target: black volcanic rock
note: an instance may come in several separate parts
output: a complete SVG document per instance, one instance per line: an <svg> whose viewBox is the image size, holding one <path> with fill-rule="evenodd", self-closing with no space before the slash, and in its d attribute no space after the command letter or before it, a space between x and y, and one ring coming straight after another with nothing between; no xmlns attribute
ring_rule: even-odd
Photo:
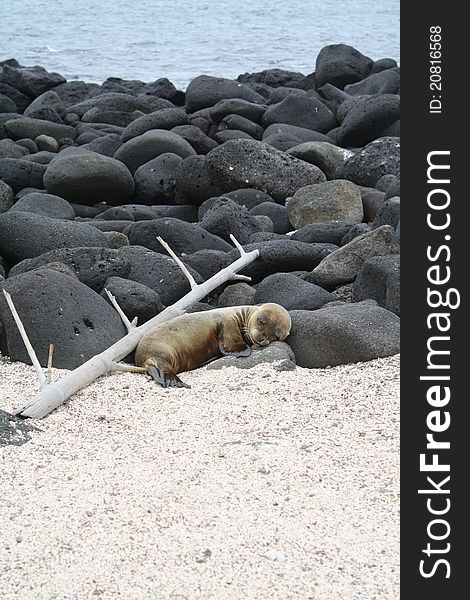
<svg viewBox="0 0 470 600"><path fill-rule="evenodd" d="M22 260L40 255L57 248L78 247L83 246L108 247L108 242L105 236L95 228L87 224L55 219L31 213L21 212L8 212L0 214L0 255L4 256L12 265Z"/></svg>
<svg viewBox="0 0 470 600"><path fill-rule="evenodd" d="M165 308L161 301L157 292L147 286L140 283L119 277L113 276L106 281L105 287L116 299L124 313L131 322L137 316L137 324L140 325L157 315ZM109 303L109 298L104 288L101 294Z"/></svg>
<svg viewBox="0 0 470 600"><path fill-rule="evenodd" d="M327 305L315 311L295 310L290 312L292 323L291 333L286 340L294 352L297 365L309 368L320 368L367 361L393 355L399 352L400 334L400 319L394 314L370 301L352 304Z"/></svg>
<svg viewBox="0 0 470 600"><path fill-rule="evenodd" d="M10 293L40 362L43 367L47 365L49 344L53 343L55 347L54 364L56 368L67 369L74 369L95 355L103 351L125 335L127 331L116 310L94 291L68 275L49 269L40 269L9 278L0 284L0 287ZM0 319L3 325L2 353L15 360L31 363L28 354L4 297L0 293Z"/></svg>
<svg viewBox="0 0 470 600"><path fill-rule="evenodd" d="M13 87L30 98L34 98L66 81L60 74L46 71L43 67L37 66L16 68L5 64L0 72L0 81Z"/></svg>
<svg viewBox="0 0 470 600"><path fill-rule="evenodd" d="M103 155L81 149L79 153L74 153L66 155L59 154L56 159L49 165L44 176L44 184L48 192L62 197L70 201L85 204L93 204L101 201L113 204L122 204L131 197L134 191L134 181L128 169L119 161Z"/></svg>
<svg viewBox="0 0 470 600"><path fill-rule="evenodd" d="M132 121L124 130L121 137L122 141L126 142L131 139L141 135L150 130L158 129L169 130L176 126L188 124L189 122L185 111L179 108L164 108L142 116Z"/></svg>
<svg viewBox="0 0 470 600"><path fill-rule="evenodd" d="M21 159L9 158L0 159L0 179L10 186L15 194L25 188L31 187L41 189L43 186L43 177L46 170L46 166L41 164Z"/></svg>
<svg viewBox="0 0 470 600"><path fill-rule="evenodd" d="M75 213L72 207L67 201L60 197L55 195L37 192L33 192L21 197L13 206L10 210L13 212L18 211L29 212L57 219L73 220L75 217Z"/></svg>
<svg viewBox="0 0 470 600"><path fill-rule="evenodd" d="M399 119L400 113L400 96L391 94L383 94L364 98L361 102L354 104L342 122L337 135L337 141L339 145L347 147L350 146L357 147L364 146L378 137L384 129Z"/></svg>
<svg viewBox="0 0 470 600"><path fill-rule="evenodd" d="M292 273L277 273L268 276L259 283L256 290L255 301L256 304L273 302L279 304L288 310L300 309L305 310L315 310L327 303L335 300L334 296L319 286L303 280Z"/></svg>
<svg viewBox="0 0 470 600"><path fill-rule="evenodd" d="M186 90L186 109L188 113L192 113L201 109L214 106L218 102L223 99L229 99L238 98L257 103L264 103L264 98L245 85L233 80L205 75L200 75L192 80L189 84Z"/></svg>
<svg viewBox="0 0 470 600"><path fill-rule="evenodd" d="M284 100L268 108L263 115L262 122L265 127L273 124L282 123L313 130L321 133L325 133L336 126L336 119L332 112L322 102L315 98L296 95L288 95Z"/></svg>
<svg viewBox="0 0 470 600"><path fill-rule="evenodd" d="M205 230L200 226L182 221L174 218L160 218L160 219L140 221L131 225L130 230L127 234L131 245L139 245L161 253L166 253L166 251L155 237L159 236L166 242L177 255L190 254L199 250L206 249L210 249L226 251L230 251L232 246L219 237Z"/></svg>
<svg viewBox="0 0 470 600"><path fill-rule="evenodd" d="M353 286L354 294L353 298L355 302L361 301L368 298L374 299L379 305L400 316L400 255L390 255L370 258L364 263L357 276Z"/></svg>
<svg viewBox="0 0 470 600"><path fill-rule="evenodd" d="M240 272L240 273L251 277L254 283L259 282L267 276L274 273L296 271L301 270L310 271L316 267L326 257L334 251L337 250L337 246L330 244L312 244L290 240L291 239L282 239L248 244L243 246L247 252L255 249L259 250L260 254L257 259ZM229 253L233 260L236 260L239 256L238 250L234 249Z"/></svg>
<svg viewBox="0 0 470 600"><path fill-rule="evenodd" d="M174 201L176 184L175 175L176 171L183 161L181 157L173 153L164 153L140 166L134 174L135 190L135 201L140 203L152 205L157 204L167 204Z"/></svg>
<svg viewBox="0 0 470 600"><path fill-rule="evenodd" d="M96 291L100 292L108 278L113 276L126 277L130 271L130 263L115 249L100 247L77 247L73 248L59 248L30 259L26 259L13 266L8 276L13 276L41 268L45 268L51 263L62 263L68 266L76 275L79 281Z"/></svg>
<svg viewBox="0 0 470 600"><path fill-rule="evenodd" d="M185 158L196 154L193 148L185 139L173 132L161 129L152 129L143 134L133 138L123 144L115 153L114 158L124 163L132 174L143 164L165 153L173 153Z"/></svg>
<svg viewBox="0 0 470 600"><path fill-rule="evenodd" d="M190 288L188 280L174 260L165 254L158 253L141 246L130 245L121 248L119 251L129 262L131 266L131 270L127 278L147 286L156 291L159 295L161 302L166 306L173 304L179 300L190 291ZM191 273L197 282L202 282L200 275L190 267L188 267L189 272Z"/></svg>
<svg viewBox="0 0 470 600"><path fill-rule="evenodd" d="M252 233L262 230L257 221L252 217L248 209L229 198L221 197L215 201L209 209L205 213L199 223L200 227L211 233L220 237L229 243L231 233L242 244L247 243Z"/></svg>
<svg viewBox="0 0 470 600"><path fill-rule="evenodd" d="M393 137L384 137L373 141L366 146L359 152L347 160L338 170L337 177L350 180L359 185L367 187L374 187L376 183L383 175L388 174L399 175L400 171L400 142L399 138Z"/></svg>
<svg viewBox="0 0 470 600"><path fill-rule="evenodd" d="M211 180L226 192L243 187L250 187L266 192L276 201L283 202L299 188L311 184L318 183L325 180L324 174L317 168L274 148L268 146L259 141L243 140L232 140L213 150L206 156L206 164Z"/></svg>
<svg viewBox="0 0 470 600"><path fill-rule="evenodd" d="M329 83L340 89L344 89L345 85L359 81L365 78L370 72L374 62L354 48L344 44L336 44L324 47L317 56L316 63L316 78L317 86L320 87L327 83Z"/></svg>

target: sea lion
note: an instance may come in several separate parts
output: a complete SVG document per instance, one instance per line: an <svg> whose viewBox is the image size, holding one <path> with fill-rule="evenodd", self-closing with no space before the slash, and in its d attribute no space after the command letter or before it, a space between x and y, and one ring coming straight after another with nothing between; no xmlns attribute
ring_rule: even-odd
<svg viewBox="0 0 470 600"><path fill-rule="evenodd" d="M251 345L264 346L275 340L282 341L290 334L291 320L288 311L278 304L267 303L257 306L236 306L182 315L156 326L143 336L135 351L135 364L151 375L153 379L164 387L190 387L178 378L177 373L195 369L222 355L247 356L251 354Z"/></svg>

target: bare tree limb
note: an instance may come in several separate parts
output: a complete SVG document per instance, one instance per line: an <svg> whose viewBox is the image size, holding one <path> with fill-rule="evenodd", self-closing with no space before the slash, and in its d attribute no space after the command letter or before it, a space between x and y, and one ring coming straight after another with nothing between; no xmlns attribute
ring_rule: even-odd
<svg viewBox="0 0 470 600"><path fill-rule="evenodd" d="M260 255L257 249L247 253L232 236L234 243L240 252L241 257L202 284L196 284L194 288L181 299L139 327L134 327L124 337L100 354L96 355L74 370L70 372L56 382L49 385L25 404L17 408L15 413L25 417L38 418L44 417L75 393L101 376L116 370L116 365L136 348L143 335L159 324L182 314L196 302L202 299L223 283L236 277L236 273L255 260Z"/></svg>
<svg viewBox="0 0 470 600"><path fill-rule="evenodd" d="M104 288L104 290L108 296L112 304L120 316L122 321L126 327L128 332L132 330L136 325L136 321L130 322L129 320L122 310L117 301L115 297L108 289Z"/></svg>
<svg viewBox="0 0 470 600"><path fill-rule="evenodd" d="M54 348L54 344L51 343L49 346L49 350L47 368L45 374L46 383L49 384L51 383L52 373L52 363Z"/></svg>
<svg viewBox="0 0 470 600"><path fill-rule="evenodd" d="M197 286L196 282L185 265L167 243L159 236L155 239L157 239L175 261L178 265L188 280L190 285L191 289L193 289Z"/></svg>
<svg viewBox="0 0 470 600"><path fill-rule="evenodd" d="M7 302L20 334L29 356L36 371L38 376L41 388L42 389L47 386L48 382L34 350L30 342L23 324L15 307L10 294L3 288L3 293Z"/></svg>

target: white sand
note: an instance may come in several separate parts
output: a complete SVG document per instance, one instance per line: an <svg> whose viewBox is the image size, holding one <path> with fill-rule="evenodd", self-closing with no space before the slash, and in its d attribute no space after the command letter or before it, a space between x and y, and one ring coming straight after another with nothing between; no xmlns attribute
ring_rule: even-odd
<svg viewBox="0 0 470 600"><path fill-rule="evenodd" d="M0 446L0 595L3 600L123 599L128 600L238 599L393 600L398 599L399 507L399 357L393 357L362 364L319 370L276 371L271 364L245 371L232 367L219 371L203 369L181 376L193 389L164 390L141 374L116 374L99 380L44 420L34 422L42 431L32 433L32 440L21 446ZM19 363L0 363L0 409L11 410L36 392L38 384L31 368Z"/></svg>

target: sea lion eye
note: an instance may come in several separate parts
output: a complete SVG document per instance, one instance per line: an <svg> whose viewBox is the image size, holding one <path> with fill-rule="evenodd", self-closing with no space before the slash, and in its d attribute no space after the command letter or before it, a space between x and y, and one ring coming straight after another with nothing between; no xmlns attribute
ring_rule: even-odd
<svg viewBox="0 0 470 600"><path fill-rule="evenodd" d="M257 323L261 325L266 324L267 320L268 319L264 316L261 316L257 318Z"/></svg>

